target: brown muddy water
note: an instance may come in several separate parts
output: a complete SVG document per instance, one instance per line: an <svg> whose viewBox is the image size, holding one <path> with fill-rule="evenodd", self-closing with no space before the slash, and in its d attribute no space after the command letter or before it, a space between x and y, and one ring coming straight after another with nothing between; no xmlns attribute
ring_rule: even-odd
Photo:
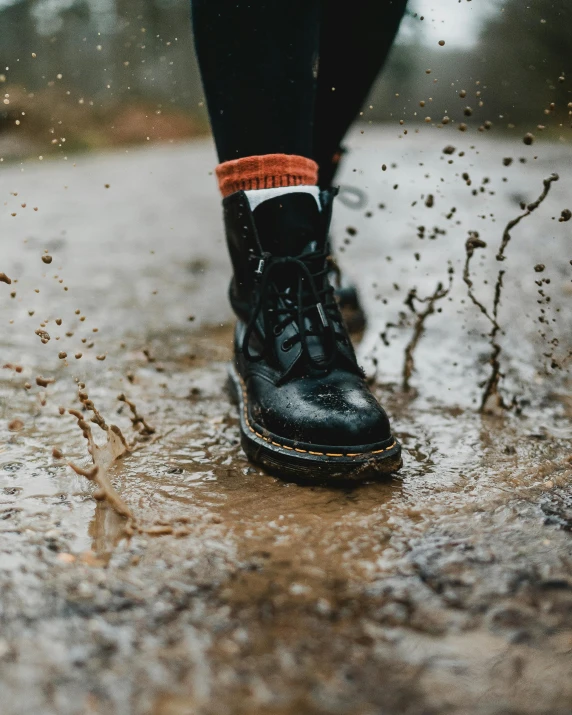
<svg viewBox="0 0 572 715"><path fill-rule="evenodd" d="M13 283L0 282L0 465L0 711L4 715L35 713L343 715L572 713L572 550L570 328L572 225L565 218L570 207L570 148L566 145L529 145L428 130L397 142L392 131L369 129L357 136L342 179L367 191L368 205L353 211L339 203L335 229L342 267L357 280L369 315L359 355L404 444L404 469L392 479L349 487L287 483L250 465L240 451L236 413L225 390L232 326L225 293L229 272L212 176L213 152L207 143L117 153L93 158L5 166L0 175L0 269ZM496 260L505 227L537 199L552 171L560 175L539 207L515 225L502 262ZM501 400L488 400L486 413L478 412L494 358L499 362ZM464 275L467 239L473 240L469 279L489 318L470 300ZM493 313L499 268L504 271L498 313ZM97 474L83 434L91 429ZM112 509L104 496L111 487L121 500ZM407 390L403 389L404 351L408 354Z"/></svg>

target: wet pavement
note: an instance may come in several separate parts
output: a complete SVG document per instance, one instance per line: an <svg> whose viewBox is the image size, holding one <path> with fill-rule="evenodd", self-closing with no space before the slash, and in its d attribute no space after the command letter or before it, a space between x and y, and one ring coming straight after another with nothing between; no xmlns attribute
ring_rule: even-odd
<svg viewBox="0 0 572 715"><path fill-rule="evenodd" d="M0 282L0 411L0 687L3 715L42 713L339 715L476 713L480 715L572 713L572 454L570 359L572 226L561 213L570 208L571 146L511 141L430 128L398 140L394 131L367 127L357 133L340 181L364 189L368 203L355 210L339 202L334 229L341 265L359 286L369 319L359 356L404 445L404 469L392 479L349 487L287 483L248 464L240 450L237 420L225 387L232 328L226 293L229 273L213 176L214 155L208 142L3 166L0 175L0 269L13 283ZM498 270L505 270L498 314L502 399L512 409L478 409L491 368L490 321L470 300L463 276L467 241L476 231L487 246L476 249L469 265L473 293L491 314ZM94 417L93 407L124 436L91 422L100 472L109 479L132 518L118 515L94 484L68 465L90 474L94 467L77 419ZM504 262L495 260L505 226L537 198L552 171L560 175L540 207L514 227ZM418 336L409 390L403 390L404 351L416 332ZM419 325L424 299L447 287L452 267L452 286ZM138 420L120 394L136 405Z"/></svg>

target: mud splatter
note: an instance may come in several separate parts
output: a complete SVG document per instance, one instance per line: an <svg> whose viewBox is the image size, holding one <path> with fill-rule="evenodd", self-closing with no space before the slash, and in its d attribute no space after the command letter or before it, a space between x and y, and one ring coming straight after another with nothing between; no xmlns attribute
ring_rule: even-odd
<svg viewBox="0 0 572 715"><path fill-rule="evenodd" d="M152 435L156 432L155 428L150 425L143 416L140 415L135 404L127 398L124 394L120 394L117 399L120 401L125 403L129 408L131 412L131 421L134 428L143 436L148 436Z"/></svg>
<svg viewBox="0 0 572 715"><path fill-rule="evenodd" d="M511 238L510 231L522 220L528 216L540 206L543 201L547 198L552 184L560 179L557 173L550 174L550 176L543 180L543 190L539 197L533 202L527 205L525 212L509 222L504 230L500 247L496 257L498 261L504 260L504 252Z"/></svg>
<svg viewBox="0 0 572 715"><path fill-rule="evenodd" d="M50 336L48 332L42 329L35 330L35 334L40 337L40 339L43 344L47 344L50 340Z"/></svg>
<svg viewBox="0 0 572 715"><path fill-rule="evenodd" d="M121 516L126 518L125 533L132 534L136 529L136 520L131 510L113 487L108 475L108 470L115 461L129 453L130 449L127 442L120 429L114 425L108 426L93 405L92 401L82 397L80 392L80 400L86 409L94 412L91 421L106 433L106 443L100 447L94 439L92 430L83 413L75 409L69 409L68 413L76 418L77 422L88 445L88 452L93 462L93 467L89 469L83 468L70 461L69 465L76 473L85 477L96 484L97 489L93 496L98 500L104 500Z"/></svg>
<svg viewBox="0 0 572 715"><path fill-rule="evenodd" d="M498 315L503 285L504 270L499 270L494 288L493 305L490 311L475 295L473 291L473 282L470 276L470 264L476 248L486 248L486 243L479 238L479 233L472 231L465 244L466 256L463 273L463 279L468 289L468 296L490 322L492 327L489 336L491 351L489 362L491 366L491 372L485 383L479 411L493 413L509 408L499 391L500 380L503 376L501 369L500 356L502 349L498 341L498 336L501 330L498 320ZM552 184L560 178L554 173L543 180L543 191L535 201L527 205L525 211L507 224L503 232L500 246L496 256L497 261L504 261L506 249L511 239L511 233L512 229L539 207L548 195Z"/></svg>
<svg viewBox="0 0 572 715"><path fill-rule="evenodd" d="M143 525L113 486L108 474L111 467L115 462L137 450L138 446L129 443L119 427L115 425L108 425L89 397L84 384L79 384L78 398L85 410L93 414L89 421L97 425L106 435L106 442L100 446L95 441L92 430L83 412L76 409L68 409L68 413L75 417L88 446L88 452L93 462L93 468L84 468L70 461L69 466L77 473L95 484L97 488L92 497L98 501L104 501L120 516L126 519L123 529L124 535L144 534L155 536L173 534L179 537L191 532L184 526L186 522L185 518L174 518L169 522L155 522L148 526ZM130 407L132 414L131 421L138 434L148 439L155 431L138 412L137 407L122 394L118 398ZM54 447L51 452L55 459L63 456L60 450ZM156 437L145 444L150 444L160 437Z"/></svg>
<svg viewBox="0 0 572 715"><path fill-rule="evenodd" d="M414 325L412 337L406 346L404 352L404 362L402 374L402 387L404 391L410 391L410 382L412 374L415 368L414 355L415 350L424 332L427 318L435 312L435 304L440 300L446 297L451 290L453 278L453 270L450 266L449 271L448 285L445 288L441 282L438 283L434 292L430 295L424 298L419 298L416 287L410 290L406 299L405 303L416 317ZM422 311L418 310L416 303L426 306Z"/></svg>
<svg viewBox="0 0 572 715"><path fill-rule="evenodd" d="M105 500L117 514L126 518L125 532L129 534L134 533L136 526L135 518L131 510L115 490L107 473L111 465L118 459L129 452L129 447L118 426L112 425L106 429L107 441L100 447L95 441L91 427L86 421L82 413L78 410L70 409L69 414L76 418L78 426L82 431L88 445L87 449L95 465L90 469L85 469L69 461L69 466L78 474L93 482L97 485L97 490L93 496L99 501Z"/></svg>

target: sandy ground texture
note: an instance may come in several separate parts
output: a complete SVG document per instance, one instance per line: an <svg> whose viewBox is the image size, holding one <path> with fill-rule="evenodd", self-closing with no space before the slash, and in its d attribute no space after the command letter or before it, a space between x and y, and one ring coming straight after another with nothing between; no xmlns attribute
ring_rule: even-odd
<svg viewBox="0 0 572 715"><path fill-rule="evenodd" d="M360 288L369 319L359 356L404 445L404 468L394 479L351 486L289 484L248 464L240 450L236 415L225 388L232 327L226 295L229 272L213 175L214 155L209 142L2 166L0 173L0 437L0 686L2 714L321 715L572 714L572 497L570 348L572 283L571 148L565 144L532 144L432 128L398 139L395 131L366 127L354 136L341 181L366 193L341 192L334 230L340 263ZM503 410L495 393L479 413L493 356L498 359ZM548 197L511 229L504 261L496 259L506 225L544 192ZM403 387L404 354L413 359L408 391ZM123 500L110 507L109 484ZM487 337L495 324L495 349ZM555 171L560 180L542 184Z"/></svg>

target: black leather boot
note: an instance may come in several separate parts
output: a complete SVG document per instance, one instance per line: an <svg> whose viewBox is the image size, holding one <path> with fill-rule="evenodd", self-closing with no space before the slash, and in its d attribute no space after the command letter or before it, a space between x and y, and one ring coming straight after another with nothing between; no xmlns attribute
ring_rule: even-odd
<svg viewBox="0 0 572 715"><path fill-rule="evenodd" d="M307 193L290 193L265 201L252 212L244 191L233 194L223 200L227 242L234 269L230 290L231 303L238 318L235 336L235 359L230 371L231 387L239 403L242 446L251 460L281 474L302 477L352 477L396 471L401 465L401 447L392 434L387 416L370 391L359 367L328 278L327 239L334 191L322 191L320 211L314 197Z"/></svg>

